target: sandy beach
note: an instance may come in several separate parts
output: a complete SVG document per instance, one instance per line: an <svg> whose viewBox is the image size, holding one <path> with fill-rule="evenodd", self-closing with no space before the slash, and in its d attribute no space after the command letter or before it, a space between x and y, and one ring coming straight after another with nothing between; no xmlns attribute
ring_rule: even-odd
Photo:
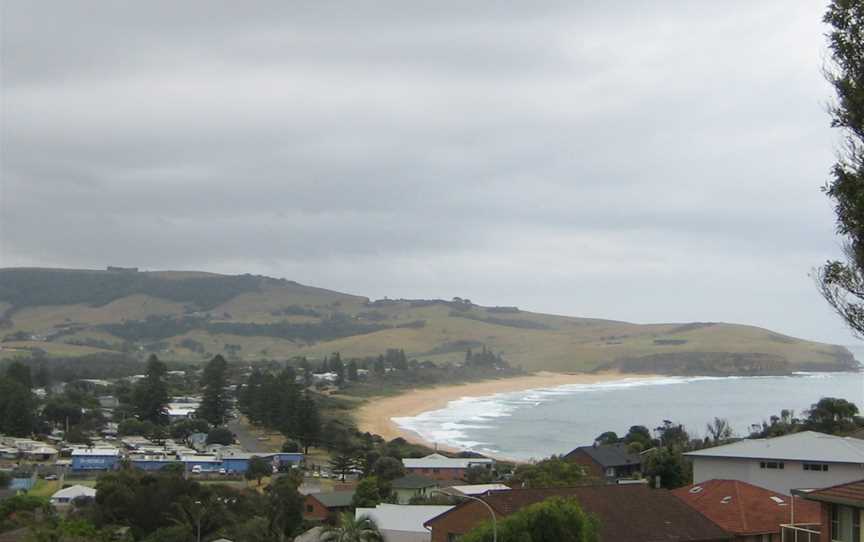
<svg viewBox="0 0 864 542"><path fill-rule="evenodd" d="M388 440L401 437L411 442L423 444L431 447L435 444L423 440L418 434L403 429L392 421L392 417L411 417L427 411L443 408L450 402L465 397L474 397L487 396L500 393L573 384L588 384L627 379L645 379L658 378L658 375L624 374L616 372L568 374L562 373L541 372L530 375L447 386L411 390L397 396L373 399L361 407L355 416L359 430L380 435ZM455 450L438 443L438 448L451 451Z"/></svg>

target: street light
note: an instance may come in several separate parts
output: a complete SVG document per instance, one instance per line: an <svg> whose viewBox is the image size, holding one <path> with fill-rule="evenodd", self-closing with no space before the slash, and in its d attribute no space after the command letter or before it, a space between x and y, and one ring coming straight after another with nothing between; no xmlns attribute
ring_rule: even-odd
<svg viewBox="0 0 864 542"><path fill-rule="evenodd" d="M456 494L439 489L435 489L431 492L451 497L467 499L481 503L488 511L492 519L493 538L493 542L497 542L497 521L495 513L491 506L485 501L477 497L460 493Z"/></svg>
<svg viewBox="0 0 864 542"><path fill-rule="evenodd" d="M199 505L198 512L196 516L197 536L197 542L201 542L201 521L203 514L203 503L200 501L194 501L194 505L195 504Z"/></svg>

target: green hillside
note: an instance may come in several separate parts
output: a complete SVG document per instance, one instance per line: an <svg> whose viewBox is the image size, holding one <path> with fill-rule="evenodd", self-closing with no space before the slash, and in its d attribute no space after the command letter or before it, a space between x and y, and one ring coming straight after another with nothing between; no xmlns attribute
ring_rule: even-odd
<svg viewBox="0 0 864 542"><path fill-rule="evenodd" d="M842 370L857 367L849 351L843 347L801 340L756 327L722 323L634 324L625 322L532 313L513 307L480 307L467 300L375 300L302 285L292 281L252 275L229 276L196 272L149 272L13 268L0 271L0 357L28 355L75 356L104 352L122 352L139 357L154 352L167 359L204 360L218 353L240 360L282 359L298 355L320 357L338 350L344 356L374 356L389 348L402 348L415 359L460 362L466 349L486 347L502 354L510 363L529 370L582 371L613 369L680 374L751 374L784 373L797 370Z"/></svg>

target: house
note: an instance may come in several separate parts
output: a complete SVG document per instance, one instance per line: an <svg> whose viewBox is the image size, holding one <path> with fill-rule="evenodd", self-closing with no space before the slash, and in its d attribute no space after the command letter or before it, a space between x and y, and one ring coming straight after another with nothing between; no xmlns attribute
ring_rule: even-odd
<svg viewBox="0 0 864 542"><path fill-rule="evenodd" d="M48 461L54 459L58 456L59 452L57 449L49 446L42 445L37 447L28 449L23 452L23 455L28 459L34 461Z"/></svg>
<svg viewBox="0 0 864 542"><path fill-rule="evenodd" d="M494 466L494 460L482 457L460 458L451 458L435 453L421 458L407 458L402 460L406 473L422 475L437 480L456 480L463 479L468 469L476 467L491 470Z"/></svg>
<svg viewBox="0 0 864 542"><path fill-rule="evenodd" d="M200 404L191 402L189 403L167 403L165 411L171 423L183 420L193 418Z"/></svg>
<svg viewBox="0 0 864 542"><path fill-rule="evenodd" d="M784 532L787 540L796 540L819 542L854 542L862 539L862 520L864 520L864 479L816 490L796 490L795 494L818 504L821 510L819 522L815 524L808 524L800 521L784 526Z"/></svg>
<svg viewBox="0 0 864 542"><path fill-rule="evenodd" d="M699 484L714 479L738 480L788 495L795 489L828 487L864 478L864 440L835 436L808 431L778 437L761 439L746 439L731 444L685 453L693 462L693 482Z"/></svg>
<svg viewBox="0 0 864 542"><path fill-rule="evenodd" d="M120 459L120 451L115 448L82 448L74 449L71 454L72 462L71 466L73 471L100 470L113 470L119 465Z"/></svg>
<svg viewBox="0 0 864 542"><path fill-rule="evenodd" d="M326 522L335 522L339 513L348 512L352 509L352 503L354 495L354 490L350 491L337 491L322 493L315 493L307 495L305 499L303 517L305 520Z"/></svg>
<svg viewBox="0 0 864 542"><path fill-rule="evenodd" d="M391 482L391 490L395 495L397 504L409 504L411 500L416 497L426 497L430 496L433 490L439 487L439 482L435 480L416 474L410 474L396 479Z"/></svg>
<svg viewBox="0 0 864 542"><path fill-rule="evenodd" d="M67 505L72 503L77 498L84 497L95 498L97 492L95 488L79 485L74 485L55 492L50 498L51 505Z"/></svg>
<svg viewBox="0 0 864 542"><path fill-rule="evenodd" d="M451 506L403 505L381 503L374 508L357 508L355 512L355 519L366 517L372 519L387 542L431 542L431 532L425 528L424 524L433 518L445 513L455 507Z"/></svg>
<svg viewBox="0 0 864 542"><path fill-rule="evenodd" d="M723 529L664 489L651 490L643 485L596 485L568 488L540 489L513 489L509 491L494 492L478 497L490 506L499 520L528 506L552 497L574 498L585 511L597 517L600 523L600 540L620 542L644 542L649 541L704 542L727 541L732 539ZM467 501L424 523L432 531L431 542L452 542L490 518L489 513L483 504L473 501Z"/></svg>
<svg viewBox="0 0 864 542"><path fill-rule="evenodd" d="M585 470L586 474L594 478L605 479L612 481L622 478L632 478L641 471L641 455L628 452L626 444L618 443L617 444L584 446L578 447L564 456L569 461L582 466Z"/></svg>
<svg viewBox="0 0 864 542"><path fill-rule="evenodd" d="M819 521L820 510L818 505L798 497L792 497L747 483L735 480L712 480L672 490L672 494L733 535L736 542L781 542L781 525L797 522L814 523Z"/></svg>
<svg viewBox="0 0 864 542"><path fill-rule="evenodd" d="M0 445L0 459L7 459L12 460L17 459L19 453L17 449L13 447L9 447Z"/></svg>

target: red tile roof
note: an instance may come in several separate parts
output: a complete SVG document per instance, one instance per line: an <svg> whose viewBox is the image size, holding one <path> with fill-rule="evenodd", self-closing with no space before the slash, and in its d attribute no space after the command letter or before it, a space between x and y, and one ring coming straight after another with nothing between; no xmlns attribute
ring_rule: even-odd
<svg viewBox="0 0 864 542"><path fill-rule="evenodd" d="M864 507L864 480L852 482L821 489L814 492L798 493L807 499L817 501L830 502Z"/></svg>
<svg viewBox="0 0 864 542"><path fill-rule="evenodd" d="M671 493L729 532L738 535L750 535L776 533L780 531L779 525L792 522L793 498L767 489L736 480L714 480L676 489ZM794 496L794 523L820 523L820 508L818 504Z"/></svg>
<svg viewBox="0 0 864 542"><path fill-rule="evenodd" d="M666 542L672 540L679 542L709 542L726 541L731 538L723 529L676 498L669 491L661 489L653 490L641 485L599 485L568 488L542 489L516 489L488 494L480 497L493 508L499 517L510 515L524 507L552 497L574 497L583 509L599 519L601 531L600 539L619 542ZM461 506L471 505L469 501L425 523L430 527Z"/></svg>

